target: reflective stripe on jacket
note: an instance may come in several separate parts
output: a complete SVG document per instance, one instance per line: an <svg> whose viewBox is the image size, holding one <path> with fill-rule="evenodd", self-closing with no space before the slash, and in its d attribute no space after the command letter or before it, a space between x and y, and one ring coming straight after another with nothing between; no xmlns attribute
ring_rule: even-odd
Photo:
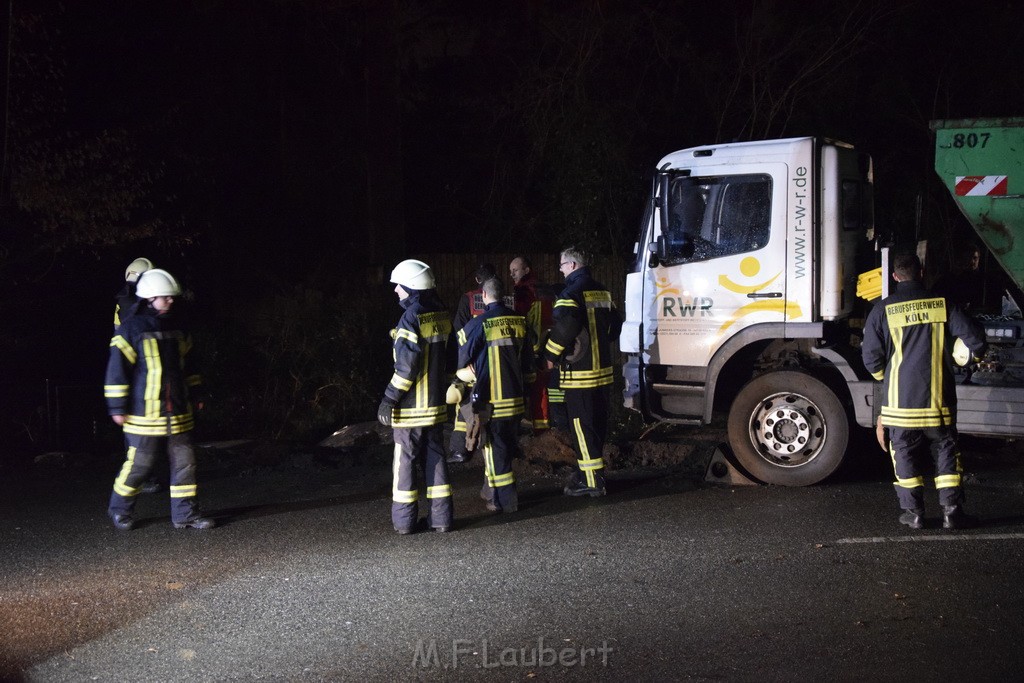
<svg viewBox="0 0 1024 683"><path fill-rule="evenodd" d="M153 309L147 306L122 323L118 333L111 339L104 391L109 415L126 415L124 433L146 436L165 436L189 431L195 427L190 395L201 383L201 377L192 371L188 359L192 344L191 337L177 326L175 318L170 315L157 315Z"/></svg>
<svg viewBox="0 0 1024 683"><path fill-rule="evenodd" d="M566 285L553 306L553 325L543 352L546 359L560 366L560 388L565 389L583 389L603 386L613 383L613 365L611 345L621 326L622 318L614 307L610 293L590 275L589 268L583 267L572 272L566 279Z"/></svg>
<svg viewBox="0 0 1024 683"><path fill-rule="evenodd" d="M955 424L956 397L952 353L954 337L960 337L976 356L982 355L985 345L984 330L958 307L950 306L945 298L933 296L917 281L897 282L896 292L871 309L865 324L862 357L866 368L875 378L883 381L884 394L881 415L883 425L911 429L945 426Z"/></svg>
<svg viewBox="0 0 1024 683"><path fill-rule="evenodd" d="M393 332L394 373L384 394L396 402L392 426L399 428L423 427L444 423L447 418L445 360L445 349L452 330L451 319L434 290L413 291L401 304L406 310Z"/></svg>
<svg viewBox="0 0 1024 683"><path fill-rule="evenodd" d="M469 321L463 330L465 341L459 348L458 367L462 368L472 364L476 376L475 395L493 405L492 419L513 417L524 413L525 386L535 378L532 368L533 362L532 344L525 318L500 303L487 304L485 311L479 316Z"/></svg>

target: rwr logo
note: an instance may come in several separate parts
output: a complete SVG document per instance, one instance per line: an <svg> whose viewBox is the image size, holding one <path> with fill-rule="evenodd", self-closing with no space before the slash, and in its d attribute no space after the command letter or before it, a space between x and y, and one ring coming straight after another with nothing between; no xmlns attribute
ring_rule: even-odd
<svg viewBox="0 0 1024 683"><path fill-rule="evenodd" d="M713 300L708 297L696 297L688 298L667 296L662 298L662 306L661 317L700 317L711 316L711 309L713 306Z"/></svg>

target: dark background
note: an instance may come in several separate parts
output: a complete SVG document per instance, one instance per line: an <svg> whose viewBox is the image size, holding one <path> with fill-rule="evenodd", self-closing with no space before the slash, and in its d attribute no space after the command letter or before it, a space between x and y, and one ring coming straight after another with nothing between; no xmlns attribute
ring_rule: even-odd
<svg viewBox="0 0 1024 683"><path fill-rule="evenodd" d="M113 305L126 263L143 254L184 282L213 401L203 429L211 436L243 433L274 438L312 438L354 419L370 419L389 372L385 333L400 313L383 275L403 257L440 253L549 252L576 242L611 260L629 253L654 164L670 150L715 142L804 135L836 137L874 155L877 227L898 244L926 238L936 245L933 273L950 268L957 238L971 234L932 171L931 118L1024 116L1024 7L1015 2L958 3L943 1L784 2L387 0L104 1L67 3L9 0L4 5L4 133L0 250L0 432L7 447L0 461L53 448L82 448L111 438L99 395ZM65 436L53 434L56 411Z"/></svg>

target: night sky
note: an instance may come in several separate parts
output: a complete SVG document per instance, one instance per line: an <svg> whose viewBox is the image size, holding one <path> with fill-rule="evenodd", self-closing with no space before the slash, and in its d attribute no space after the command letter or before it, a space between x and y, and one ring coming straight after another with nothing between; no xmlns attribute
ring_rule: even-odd
<svg viewBox="0 0 1024 683"><path fill-rule="evenodd" d="M669 150L714 142L814 134L842 139L874 155L876 175L876 224L902 242L966 229L934 177L928 124L932 118L1024 116L1024 3L927 1L797 2L373 0L106 1L65 3L9 0L8 60L0 254L4 433L35 420L43 378L66 383L97 381L104 361L113 296L127 262L143 254L180 276L194 293L197 319L217 322L249 318L272 298L297 289L350 302L366 294L369 273L421 253L549 252L576 241L612 258L630 249L654 163Z"/></svg>

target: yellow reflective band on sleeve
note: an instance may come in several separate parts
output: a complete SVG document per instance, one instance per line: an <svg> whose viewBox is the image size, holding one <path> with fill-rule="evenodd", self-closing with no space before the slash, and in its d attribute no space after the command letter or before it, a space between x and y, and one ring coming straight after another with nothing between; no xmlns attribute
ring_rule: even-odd
<svg viewBox="0 0 1024 683"><path fill-rule="evenodd" d="M871 373L872 377L878 381L882 381L884 378L884 370L879 370L881 371Z"/></svg>
<svg viewBox="0 0 1024 683"><path fill-rule="evenodd" d="M565 403L565 398L564 391L560 389L547 388L547 390L549 403Z"/></svg>
<svg viewBox="0 0 1024 683"><path fill-rule="evenodd" d="M137 361L137 355L135 351L124 337L117 335L111 339L110 346L118 349L133 366Z"/></svg>
<svg viewBox="0 0 1024 683"><path fill-rule="evenodd" d="M576 301L572 299L559 299L555 301L554 306L555 308L564 307L572 307L577 308L579 307Z"/></svg>
<svg viewBox="0 0 1024 683"><path fill-rule="evenodd" d="M190 485L182 485L170 486L170 498L184 498L196 496L197 488L196 484Z"/></svg>
<svg viewBox="0 0 1024 683"><path fill-rule="evenodd" d="M104 385L104 398L121 398L129 396L129 385Z"/></svg>
<svg viewBox="0 0 1024 683"><path fill-rule="evenodd" d="M396 329L395 334L396 340L400 338L405 339L414 344L418 344L419 338L417 334L409 330L405 329Z"/></svg>
<svg viewBox="0 0 1024 683"><path fill-rule="evenodd" d="M556 356L560 356L564 350L565 347L555 342L549 338L545 346L545 350Z"/></svg>
<svg viewBox="0 0 1024 683"><path fill-rule="evenodd" d="M443 485L431 486L427 488L427 498L431 499L448 497L452 497L452 487L447 484Z"/></svg>
<svg viewBox="0 0 1024 683"><path fill-rule="evenodd" d="M464 329L460 329L457 334L457 342L460 347L466 345L467 338Z"/></svg>
<svg viewBox="0 0 1024 683"><path fill-rule="evenodd" d="M922 477L916 477L908 479L901 479L897 477L895 484L901 488L910 489L916 488L924 486L924 481Z"/></svg>
<svg viewBox="0 0 1024 683"><path fill-rule="evenodd" d="M959 487L962 482L960 474L947 474L945 475L940 475L935 477L935 483L936 489Z"/></svg>
<svg viewBox="0 0 1024 683"><path fill-rule="evenodd" d="M399 390L405 392L412 388L413 385L413 381L402 377L395 372L390 380L390 384Z"/></svg>

